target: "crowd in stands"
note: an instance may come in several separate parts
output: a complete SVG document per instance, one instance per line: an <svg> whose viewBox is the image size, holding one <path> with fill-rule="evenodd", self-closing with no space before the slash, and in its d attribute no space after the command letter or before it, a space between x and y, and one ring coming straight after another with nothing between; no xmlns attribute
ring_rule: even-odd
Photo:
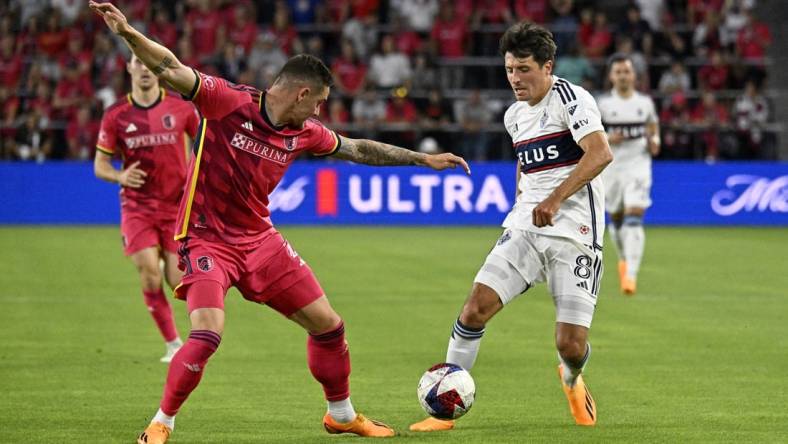
<svg viewBox="0 0 788 444"><path fill-rule="evenodd" d="M173 50L182 62L206 73L217 74L235 82L266 88L290 55L307 52L323 59L334 73L336 85L320 119L346 135L371 137L426 151L449 150L475 160L511 158L510 140L499 122L511 99L496 41L509 24L524 19L543 24L553 31L558 47L555 73L600 95L609 87L606 77L606 58L616 52L630 55L639 77L638 89L654 96L660 112L664 158L694 159L771 158L774 154L774 139L768 128L773 116L766 92L770 30L755 14L754 0L251 0L121 0L115 1L133 25ZM103 109L124 96L129 89L125 65L129 53L121 41L108 33L100 18L88 10L86 0L0 0L0 160L91 159Z"/></svg>

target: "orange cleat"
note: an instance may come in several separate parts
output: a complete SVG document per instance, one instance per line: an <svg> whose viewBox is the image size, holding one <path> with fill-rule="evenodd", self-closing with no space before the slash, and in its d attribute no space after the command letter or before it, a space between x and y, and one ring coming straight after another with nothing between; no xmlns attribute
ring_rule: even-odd
<svg viewBox="0 0 788 444"><path fill-rule="evenodd" d="M450 430L454 428L455 420L443 420L432 417L427 417L427 418L419 422L410 425L409 430L419 432L429 432Z"/></svg>
<svg viewBox="0 0 788 444"><path fill-rule="evenodd" d="M395 431L387 425L378 421L368 419L361 414L357 414L356 418L352 421L348 423L337 423L327 412L323 419L323 424L326 431L331 434L352 433L364 437L389 437L395 435Z"/></svg>
<svg viewBox="0 0 788 444"><path fill-rule="evenodd" d="M629 296L633 296L636 292L636 281L633 279L628 277L627 272L627 266L625 261L620 260L618 263L618 269L620 284L620 288L622 293Z"/></svg>
<svg viewBox="0 0 788 444"><path fill-rule="evenodd" d="M568 400L570 409L577 425L590 426L595 425L597 417L596 405L589 390L583 380L582 375L578 375L575 385L571 388L564 383L563 374L563 366L559 364L558 368L559 376L563 390Z"/></svg>
<svg viewBox="0 0 788 444"><path fill-rule="evenodd" d="M139 444L165 444L172 431L169 427L159 422L151 422L142 434L138 437L137 442Z"/></svg>

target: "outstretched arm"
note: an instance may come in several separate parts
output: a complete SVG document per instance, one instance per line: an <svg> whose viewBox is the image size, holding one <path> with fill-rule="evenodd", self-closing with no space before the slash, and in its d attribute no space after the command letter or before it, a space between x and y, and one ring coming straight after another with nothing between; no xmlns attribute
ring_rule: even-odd
<svg viewBox="0 0 788 444"><path fill-rule="evenodd" d="M334 157L341 159L363 164L378 166L417 165L429 167L436 170L442 170L461 166L470 175L470 168L463 158L450 153L445 153L434 155L430 155L413 151L403 148L367 139L354 139L340 136L340 146Z"/></svg>
<svg viewBox="0 0 788 444"><path fill-rule="evenodd" d="M88 6L102 17L110 30L123 39L131 51L156 75L171 85L175 90L184 95L190 94L197 80L195 72L189 67L182 64L170 50L148 38L131 26L121 11L110 3L99 3L91 0Z"/></svg>

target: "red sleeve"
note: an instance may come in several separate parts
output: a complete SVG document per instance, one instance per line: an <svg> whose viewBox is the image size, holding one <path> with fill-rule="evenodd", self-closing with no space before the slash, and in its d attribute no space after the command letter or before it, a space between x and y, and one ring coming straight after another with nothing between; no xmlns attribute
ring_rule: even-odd
<svg viewBox="0 0 788 444"><path fill-rule="evenodd" d="M117 140L114 117L112 113L105 113L102 118L96 145L97 150L111 156L115 153L117 146Z"/></svg>
<svg viewBox="0 0 788 444"><path fill-rule="evenodd" d="M185 131L193 141L197 136L197 132L200 121L200 117L198 112L196 108L191 105L188 110L188 117L186 126Z"/></svg>
<svg viewBox="0 0 788 444"><path fill-rule="evenodd" d="M333 154L340 148L340 140L338 135L333 131L327 128L321 123L315 120L312 120L313 128L309 135L309 146L308 151L317 156L325 156Z"/></svg>
<svg viewBox="0 0 788 444"><path fill-rule="evenodd" d="M194 70L197 77L194 87L188 96L184 96L184 98L193 102L197 109L205 119L219 119L227 115L243 103L249 101L251 97L248 91L241 87L235 85L222 78L204 74Z"/></svg>

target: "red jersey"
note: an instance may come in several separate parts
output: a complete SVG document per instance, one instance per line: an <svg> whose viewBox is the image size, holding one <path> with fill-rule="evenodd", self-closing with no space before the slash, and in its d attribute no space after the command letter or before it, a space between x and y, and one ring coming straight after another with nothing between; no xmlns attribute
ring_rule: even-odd
<svg viewBox="0 0 788 444"><path fill-rule="evenodd" d="M193 159L187 183L188 190L181 202L177 225L176 240L192 235L209 241L220 241L233 244L240 244L260 240L272 226L268 207L269 195L277 186L291 163L304 151L319 155L329 155L339 148L339 137L315 119L308 119L301 128L277 127L272 124L264 109L265 92L243 85L237 85L220 78L199 73L191 98L203 117L197 141L198 152Z"/></svg>
<svg viewBox="0 0 788 444"><path fill-rule="evenodd" d="M139 168L147 173L145 184L139 188L121 188L121 206L124 211L133 210L156 213L163 212L175 213L182 195L187 171L187 153L189 149L185 135L196 138L199 117L194 107L188 102L169 95L162 88L160 98L152 105L144 107L134 102L130 94L107 109L102 119L96 148L106 154L111 155L118 153L123 158L124 168L140 160Z"/></svg>

